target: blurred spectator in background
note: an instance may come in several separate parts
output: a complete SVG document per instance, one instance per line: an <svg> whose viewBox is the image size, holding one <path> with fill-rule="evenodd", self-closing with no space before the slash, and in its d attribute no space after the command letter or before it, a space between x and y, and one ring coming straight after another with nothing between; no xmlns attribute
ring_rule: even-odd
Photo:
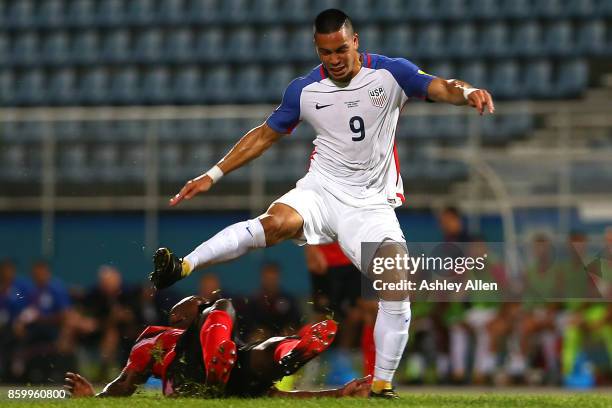
<svg viewBox="0 0 612 408"><path fill-rule="evenodd" d="M275 335L289 335L294 333L300 326L301 313L295 300L291 295L282 292L280 284L281 273L278 265L274 263L265 263L261 270L261 285L258 293L250 297L248 301L248 308L249 320L251 324L250 336L250 340L260 340Z"/></svg>
<svg viewBox="0 0 612 408"><path fill-rule="evenodd" d="M460 213L456 207L448 206L443 209L439 215L438 219L442 234L445 242L467 242L471 241L471 237L466 230Z"/></svg>
<svg viewBox="0 0 612 408"><path fill-rule="evenodd" d="M212 302L213 302L221 298L221 285L219 279L217 275L213 273L206 273L200 278L199 285L198 295Z"/></svg>
<svg viewBox="0 0 612 408"><path fill-rule="evenodd" d="M0 381L7 382L16 380L11 371L11 363L16 341L12 328L13 323L15 319L28 304L27 293L28 285L23 279L16 276L16 265L11 259L5 259L0 262L0 351Z"/></svg>
<svg viewBox="0 0 612 408"><path fill-rule="evenodd" d="M27 305L16 318L13 324L13 332L19 344L19 349L13 362L13 371L16 375L23 374L28 381L38 383L45 381L50 378L61 382L65 370L74 367L74 356L71 350L62 350L67 354L60 356L58 352L58 342L60 338L60 333L64 332L65 317L71 302L67 291L63 283L53 277L48 263L44 261L38 261L33 264L31 272L31 285L27 297Z"/></svg>
<svg viewBox="0 0 612 408"><path fill-rule="evenodd" d="M180 296L170 288L163 291L157 291L148 280L140 287L134 287L135 297L139 298L139 303L132 308L135 315L136 324L135 331L139 334L146 326L159 325L167 324L169 312L173 305L180 300Z"/></svg>
<svg viewBox="0 0 612 408"><path fill-rule="evenodd" d="M101 360L100 369L95 379L103 382L109 378L111 369L118 366L125 358L129 350L129 345L138 334L137 316L134 311L136 307L134 303L138 301L140 297L134 298L134 294L124 290L121 274L118 269L112 266L104 265L98 270L98 281L96 286L90 290L83 301L83 311L96 322L96 330L86 338L86 343L96 348ZM122 347L125 342L126 346Z"/></svg>

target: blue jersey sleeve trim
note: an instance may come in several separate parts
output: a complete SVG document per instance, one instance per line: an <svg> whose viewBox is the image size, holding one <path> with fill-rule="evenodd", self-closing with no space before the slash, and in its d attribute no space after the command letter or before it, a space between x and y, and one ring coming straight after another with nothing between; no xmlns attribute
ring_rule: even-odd
<svg viewBox="0 0 612 408"><path fill-rule="evenodd" d="M384 69L390 72L408 97L416 97L423 98L427 97L428 86L435 77L424 72L417 66L410 61L402 58L391 58L372 54L372 66L376 69Z"/></svg>
<svg viewBox="0 0 612 408"><path fill-rule="evenodd" d="M309 76L295 79L289 84L284 93L281 103L268 118L266 122L268 126L278 133L290 134L299 123L301 114L300 109L300 105L301 93L304 88L314 82L320 79L321 73L317 79L314 72L318 72L319 68L316 68Z"/></svg>

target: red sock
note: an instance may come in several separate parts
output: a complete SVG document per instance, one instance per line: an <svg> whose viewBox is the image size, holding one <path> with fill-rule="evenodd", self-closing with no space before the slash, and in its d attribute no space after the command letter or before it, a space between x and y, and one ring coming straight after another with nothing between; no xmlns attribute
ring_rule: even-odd
<svg viewBox="0 0 612 408"><path fill-rule="evenodd" d="M276 348L274 354L274 358L277 363L292 350L295 348L300 341L299 339L286 339L279 344Z"/></svg>
<svg viewBox="0 0 612 408"><path fill-rule="evenodd" d="M373 379L376 351L374 340L374 327L371 325L364 325L362 332L361 344L363 357L364 367L364 376L371 375Z"/></svg>
<svg viewBox="0 0 612 408"><path fill-rule="evenodd" d="M219 310L212 310L209 314L200 331L200 342L205 363L208 361L207 356L211 356L214 352L215 348L219 346L222 341L231 339L233 323L231 318L227 312Z"/></svg>

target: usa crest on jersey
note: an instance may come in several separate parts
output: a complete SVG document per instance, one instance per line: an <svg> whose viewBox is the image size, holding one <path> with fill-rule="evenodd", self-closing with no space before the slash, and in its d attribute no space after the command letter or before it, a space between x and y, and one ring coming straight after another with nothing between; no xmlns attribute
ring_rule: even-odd
<svg viewBox="0 0 612 408"><path fill-rule="evenodd" d="M387 97L384 89L383 86L368 90L369 95L373 105L380 108L384 107L385 104L387 100Z"/></svg>

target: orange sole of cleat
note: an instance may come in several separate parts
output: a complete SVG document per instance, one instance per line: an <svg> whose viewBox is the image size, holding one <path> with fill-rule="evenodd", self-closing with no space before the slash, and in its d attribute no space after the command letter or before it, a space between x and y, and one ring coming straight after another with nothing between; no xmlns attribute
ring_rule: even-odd
<svg viewBox="0 0 612 408"><path fill-rule="evenodd" d="M237 357L237 349L235 343L230 340L225 340L216 348L215 352L206 365L206 381L207 385L215 386L218 385L225 385L229 379L231 371L236 363Z"/></svg>

